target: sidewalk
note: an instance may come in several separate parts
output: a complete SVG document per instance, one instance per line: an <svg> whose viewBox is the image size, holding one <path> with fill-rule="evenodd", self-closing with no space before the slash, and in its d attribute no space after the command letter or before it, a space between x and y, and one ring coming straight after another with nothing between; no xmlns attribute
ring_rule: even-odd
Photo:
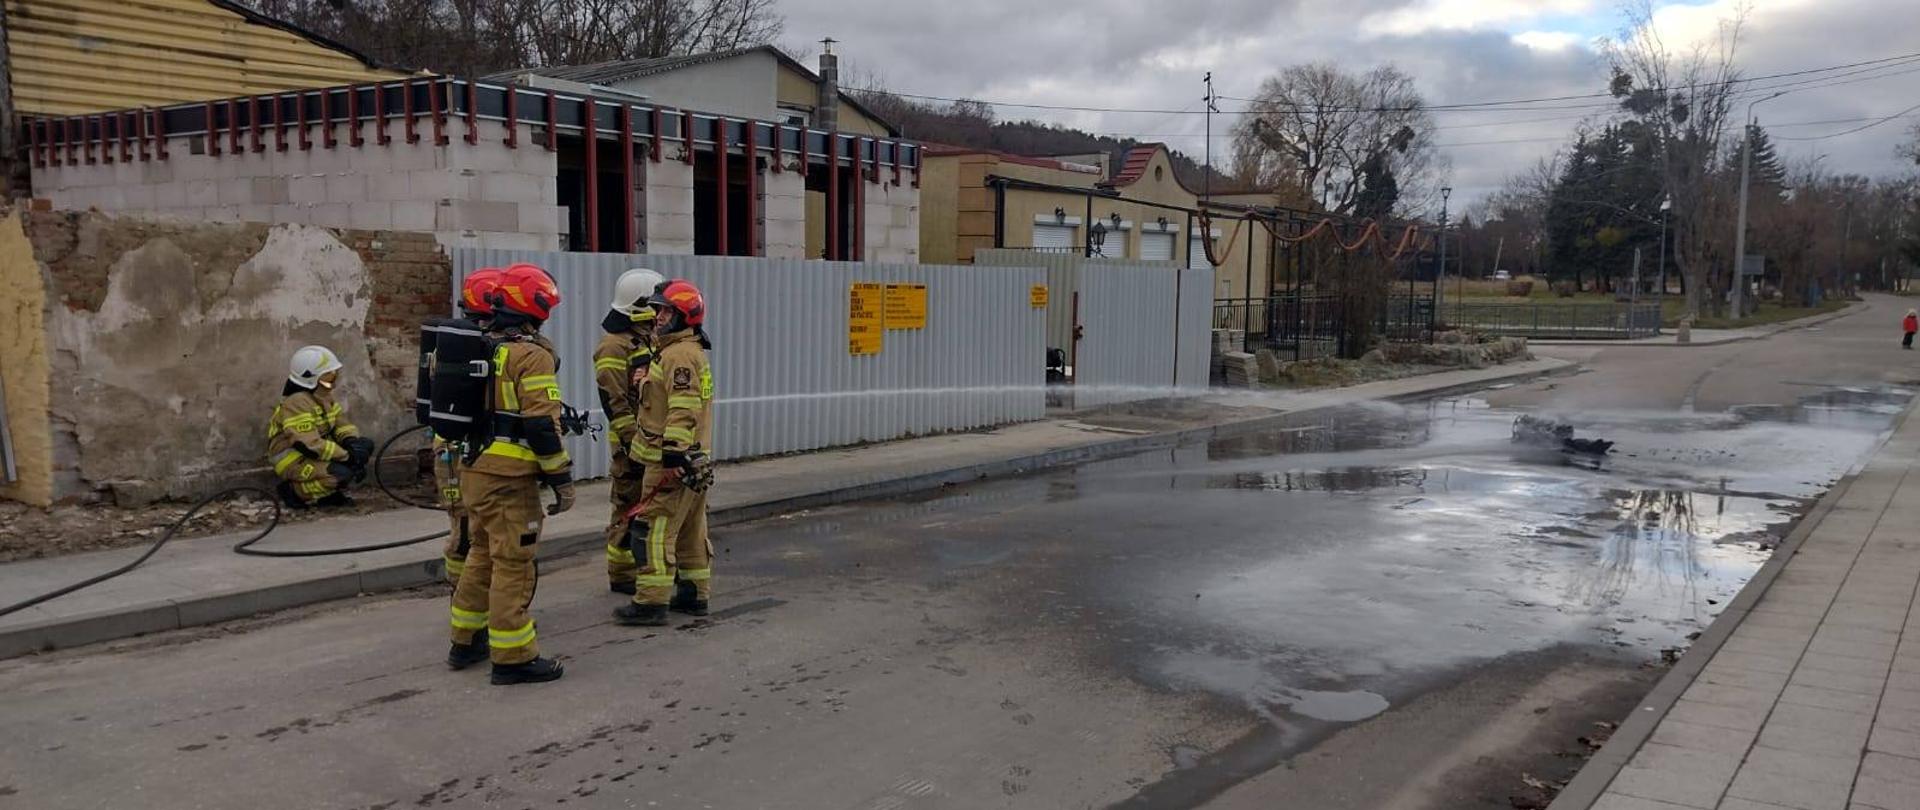
<svg viewBox="0 0 1920 810"><path fill-rule="evenodd" d="M1820 502L1726 610L1551 805L1551 810L1779 810L1908 810L1920 807L1920 609L1914 601L1920 565L1920 426L1910 411L1860 472L1836 487Z"/></svg>
<svg viewBox="0 0 1920 810"><path fill-rule="evenodd" d="M1462 370L1374 383L1286 398L1291 410L1281 410L1274 397L1223 392L1202 398L1199 415L1127 416L1104 421L1098 414L1077 414L981 432L936 436L723 465L710 504L710 523L720 525L866 498L878 498L1269 428L1285 418L1350 402L1433 396L1558 371L1569 363L1545 359L1475 370ZM428 584L441 579L440 539L402 548L344 556L276 559L241 556L229 551L246 533L174 541L139 569L89 589L0 618L0 658L234 619L328 600ZM283 526L256 547L264 549L310 549L356 545L445 530L443 512L407 510ZM109 570L137 557L143 547L0 564L0 605ZM575 509L548 521L540 553L547 559L602 548L610 510L607 489L601 481L581 485ZM1101 430L1100 421L1125 424Z"/></svg>
<svg viewBox="0 0 1920 810"><path fill-rule="evenodd" d="M1856 302L1834 312L1767 325L1734 329L1692 329L1690 342L1683 344L1678 342L1676 334L1669 328L1665 328L1662 334L1652 337L1629 340L1529 339L1529 345L1550 346L1595 346L1614 347L1637 346L1682 346L1703 347L1766 338L1783 331L1817 326L1838 318L1863 311L1865 307Z"/></svg>

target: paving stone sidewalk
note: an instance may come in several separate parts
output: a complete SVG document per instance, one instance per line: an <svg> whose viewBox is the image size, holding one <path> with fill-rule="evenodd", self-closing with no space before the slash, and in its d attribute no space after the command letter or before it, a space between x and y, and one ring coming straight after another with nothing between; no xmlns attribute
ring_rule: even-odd
<svg viewBox="0 0 1920 810"><path fill-rule="evenodd" d="M1648 699L1620 731L1552 806L1554 810L1920 810L1920 612L1914 604L1920 564L1920 425L1909 413L1858 474L1828 496L1776 555L1775 571L1763 571Z"/></svg>

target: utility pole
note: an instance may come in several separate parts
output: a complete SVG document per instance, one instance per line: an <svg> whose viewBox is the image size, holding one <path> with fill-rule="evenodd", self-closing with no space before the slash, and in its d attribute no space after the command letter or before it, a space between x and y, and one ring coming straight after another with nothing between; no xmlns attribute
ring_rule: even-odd
<svg viewBox="0 0 1920 810"><path fill-rule="evenodd" d="M1632 269L1632 281L1630 289L1629 306L1626 323L1628 339L1633 339L1636 335L1636 329L1638 318L1637 298L1639 293L1641 258L1641 246L1635 245Z"/></svg>
<svg viewBox="0 0 1920 810"><path fill-rule="evenodd" d="M1733 276L1731 291L1732 318L1737 321L1743 317L1743 304L1745 251L1748 211L1748 198L1753 131L1757 124L1753 116L1753 109L1758 104L1784 95L1787 91L1778 91L1754 101L1748 105L1743 132L1741 172Z"/></svg>

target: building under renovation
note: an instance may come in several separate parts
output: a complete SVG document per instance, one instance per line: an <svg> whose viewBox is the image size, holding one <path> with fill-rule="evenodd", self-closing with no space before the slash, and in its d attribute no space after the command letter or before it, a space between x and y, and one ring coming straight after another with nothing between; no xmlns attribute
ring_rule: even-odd
<svg viewBox="0 0 1920 810"><path fill-rule="evenodd" d="M631 92L591 85L568 90L442 77L419 77L69 115L27 117L22 124L34 195L57 208L167 216L193 220L292 223L344 228L432 232L443 246L904 261L918 261L920 148L889 136L818 128L786 119L740 117L661 105Z"/></svg>

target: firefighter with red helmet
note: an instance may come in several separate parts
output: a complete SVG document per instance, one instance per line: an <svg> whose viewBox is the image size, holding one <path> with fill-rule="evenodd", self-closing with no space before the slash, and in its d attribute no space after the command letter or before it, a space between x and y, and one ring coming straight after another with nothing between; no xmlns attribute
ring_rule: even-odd
<svg viewBox="0 0 1920 810"><path fill-rule="evenodd" d="M645 466L641 502L629 527L638 564L634 601L615 610L615 618L623 625L652 626L667 624L669 609L697 616L707 615L711 584L712 553L707 532L707 489L712 479L711 450L713 383L707 352L711 345L704 332L705 309L703 295L691 282L677 279L668 282L649 302L656 312L654 358L642 387L635 437L629 451L633 461Z"/></svg>
<svg viewBox="0 0 1920 810"><path fill-rule="evenodd" d="M443 569L449 584L457 586L471 545L471 532L466 508L462 502L459 481L463 458L457 447L436 437L434 441L435 473L441 507L448 513L450 528L443 552ZM485 330L490 322L492 309L488 299L498 285L503 269L490 267L477 270L463 279L458 307L463 318L477 328Z"/></svg>
<svg viewBox="0 0 1920 810"><path fill-rule="evenodd" d="M460 490L468 514L473 543L451 601L452 641L448 664L457 669L492 659L492 683L499 685L551 681L562 676L562 666L551 658L539 657L534 622L528 610L538 581L535 557L544 517L568 511L575 501L569 457L561 441L561 400L555 355L534 337L561 299L553 278L535 265L517 264L505 269L490 297L492 313L490 337L496 340L486 407L492 419L491 440L475 453L462 471ZM553 491L556 503L542 511L540 490L543 485Z"/></svg>

